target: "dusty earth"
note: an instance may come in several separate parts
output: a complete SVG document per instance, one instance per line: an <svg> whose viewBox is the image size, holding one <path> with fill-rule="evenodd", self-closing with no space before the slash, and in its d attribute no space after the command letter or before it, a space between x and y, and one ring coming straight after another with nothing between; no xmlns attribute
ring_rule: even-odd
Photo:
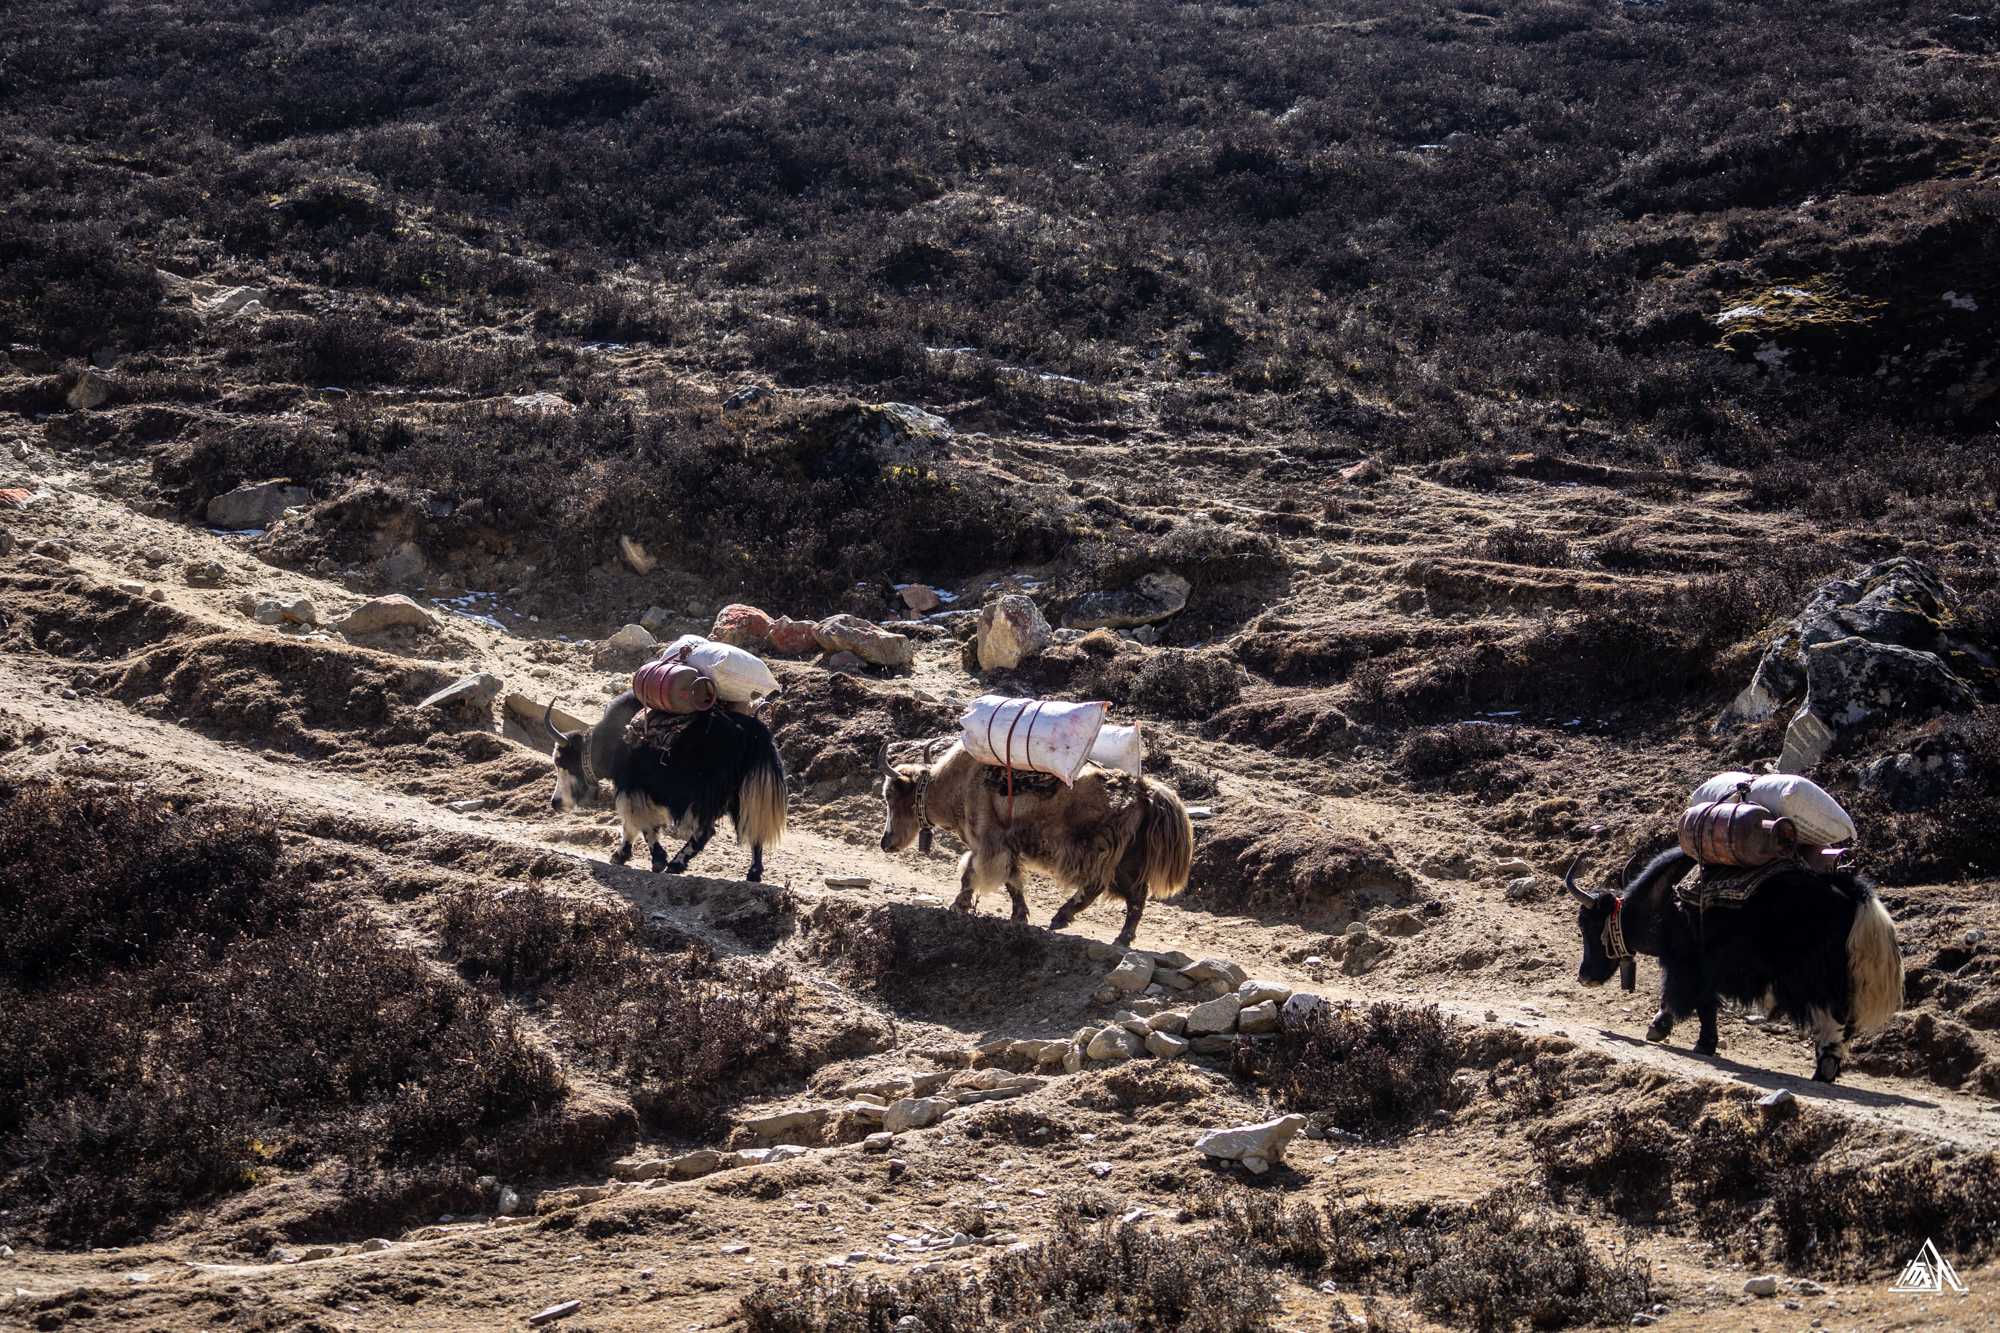
<svg viewBox="0 0 2000 1333"><path fill-rule="evenodd" d="M1381 1141L1295 1140L1285 1164L1256 1184L1294 1199L1467 1199L1537 1174L1504 1076L1539 1062L1574 1085L1558 1117L1692 1089L1715 1103L1787 1088L1811 1109L1853 1122L1845 1150L1868 1160L1926 1160L2000 1150L2000 1106L1962 1066L1951 1079L1852 1070L1836 1087L1813 1085L1803 1036L1741 1012L1726 1014L1718 1058L1642 1041L1658 974L1642 963L1637 993L1578 988L1573 918L1555 882L1574 852L1594 883L1664 836L1676 799L1719 765L1700 710L1657 704L1580 717L1496 717L1542 738L1509 783L1481 792L1411 791L1367 738L1329 750L1296 743L1312 725L1344 726L1331 689L1269 664L1315 629L1372 627L1416 645L1531 625L1593 580L1643 585L1651 576L1505 566L1467 554L1480 530L1518 520L1583 539L1637 521L1710 568L1784 532L1744 512L1726 474L1653 498L1590 475L1519 476L1477 493L1402 474L1349 493L1340 516L1288 525L1277 497L1304 479L1272 467L1269 443L1222 444L1176 456L1143 435L1118 442L959 435L955 455L1033 494L1108 497L1128 520L1192 515L1280 532L1284 565L1179 637L1227 642L1249 663L1242 701L1219 718L1145 722L1149 745L1204 808L1197 840L1238 849L1236 893L1203 882L1147 910L1137 946L1216 958L1328 998L1432 1003L1491 1037L1462 1109L1424 1129ZM25 420L0 461L0 485L30 490L27 506L0 515L21 543L0 567L0 722L14 741L0 762L15 774L186 791L257 806L294 842L338 850L372 911L431 953L423 891L529 875L568 894L627 900L726 953L788 963L803 997L801 1022L837 1051L805 1078L750 1092L729 1108L732 1147L758 1142L741 1124L780 1111L840 1105L840 1086L902 1074L966 1078L992 1040L1065 1037L1124 1006L1095 999L1121 912L1103 903L1086 913L1046 974L885 999L848 979L811 924L831 905L942 913L955 885L952 839L928 856L882 854L868 718L897 717L907 739L943 731L956 705L987 688L1033 689L1032 672L973 680L948 621L920 630L915 670L881 678L786 662L779 735L794 773L791 831L756 888L736 881L747 856L720 836L685 879L610 866L608 812L552 813L548 762L505 708L443 728L411 727L408 702L468 671L491 670L514 692L588 719L625 678L591 666L594 644L657 601L682 614L661 635L704 628L729 589L605 568L580 596L542 599L535 619L509 594L406 585L438 617L435 631L350 642L335 630L257 625L235 605L247 590L311 598L323 626L389 586L379 569L309 573L263 563L258 540L155 516L143 463L53 447ZM921 1264L974 1273L1002 1248L1041 1238L1061 1209L1095 1208L1167 1229L1202 1225L1190 1201L1217 1182L1250 1183L1192 1154L1198 1130L1273 1116L1262 1090L1228 1078L1226 1056L1176 1062L1041 1070L1045 1084L999 1107L1043 1131L1012 1138L983 1105L902 1135L886 1156L855 1142L807 1142L802 1157L685 1180L615 1181L610 1165L576 1178L520 1181L521 1215L438 1220L364 1249L353 1236L246 1258L234 1244L248 1222L287 1203L282 1180L180 1220L143 1247L85 1253L22 1251L0 1261L0 1327L504 1329L570 1300L566 1329L724 1328L753 1284L823 1265L892 1278ZM1712 1329L1970 1329L2000 1322L2000 1267L1965 1267L1966 1296L1891 1294L1896 1254L1864 1282L1750 1298L1744 1266L1693 1233L1632 1227L1587 1206L1574 1212L1595 1245L1648 1262L1662 1327ZM1888 894L1913 966L1972 928L2000 932L1992 881L1970 878ZM1359 976L1321 961L1349 922L1405 908L1421 926ZM1305 1331L1359 1310L1344 1295L1293 1285L1277 1323ZM1036 587L1040 570L999 569L948 588L972 606L1002 585ZM1958 1064L1994 1072L1988 1038L1962 1028ZM558 1043L562 1015L541 1005L520 1013L529 1031ZM704 1144L639 1142L629 1156L664 1159ZM1033 920L1046 921L1062 895L1031 880ZM219 587L189 586L185 571L205 560L221 565ZM345 691L404 701L381 717ZM924 1249L904 1242L957 1234L972 1243Z"/></svg>

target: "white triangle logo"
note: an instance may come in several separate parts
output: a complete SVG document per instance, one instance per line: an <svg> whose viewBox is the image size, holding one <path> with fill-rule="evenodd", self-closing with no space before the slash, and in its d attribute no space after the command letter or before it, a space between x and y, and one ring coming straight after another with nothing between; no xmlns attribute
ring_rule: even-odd
<svg viewBox="0 0 2000 1333"><path fill-rule="evenodd" d="M1948 1261L1942 1257L1932 1240L1926 1239L1916 1256L1912 1258L1897 1281L1889 1289L1894 1292L1914 1294L1941 1294L1948 1289L1963 1295L1967 1290Z"/></svg>

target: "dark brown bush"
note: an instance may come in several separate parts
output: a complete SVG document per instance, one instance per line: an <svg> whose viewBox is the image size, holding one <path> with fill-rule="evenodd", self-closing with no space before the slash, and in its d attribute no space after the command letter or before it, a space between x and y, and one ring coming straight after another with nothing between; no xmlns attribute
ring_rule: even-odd
<svg viewBox="0 0 2000 1333"><path fill-rule="evenodd" d="M1567 568L1576 563L1572 545L1566 538L1553 534L1540 532L1520 523L1488 531L1478 542L1477 549L1485 558L1506 563L1549 568Z"/></svg>
<svg viewBox="0 0 2000 1333"><path fill-rule="evenodd" d="M1415 731L1406 737L1395 761L1396 765L1411 776L1420 780L1449 777L1469 767L1491 762L1508 754L1514 749L1514 740L1509 731L1497 725L1478 723L1460 723Z"/></svg>
<svg viewBox="0 0 2000 1333"><path fill-rule="evenodd" d="M1428 1112L1453 1105L1458 1096L1453 1079L1465 1056L1464 1041L1456 1023L1435 1007L1377 1003L1363 1008L1347 1005L1316 1008L1303 1018L1287 1017L1266 1050L1254 1056L1239 1047L1240 1072L1262 1078L1287 1109L1321 1117L1324 1123L1355 1131L1406 1127Z"/></svg>

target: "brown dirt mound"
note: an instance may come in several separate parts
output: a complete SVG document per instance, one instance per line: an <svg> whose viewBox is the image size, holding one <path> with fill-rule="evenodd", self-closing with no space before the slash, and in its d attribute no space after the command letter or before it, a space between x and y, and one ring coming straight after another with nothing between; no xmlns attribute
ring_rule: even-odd
<svg viewBox="0 0 2000 1333"><path fill-rule="evenodd" d="M1370 907L1404 905L1414 899L1414 885L1408 870L1398 864L1392 848L1379 842L1331 832L1310 819L1255 802L1239 802L1202 827L1196 846L1192 880L1211 910L1267 910L1314 915L1345 912L1352 916Z"/></svg>

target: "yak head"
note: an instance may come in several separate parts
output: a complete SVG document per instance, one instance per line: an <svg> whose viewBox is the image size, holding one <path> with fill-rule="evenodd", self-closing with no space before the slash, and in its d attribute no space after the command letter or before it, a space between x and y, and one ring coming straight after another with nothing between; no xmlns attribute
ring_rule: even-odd
<svg viewBox="0 0 2000 1333"><path fill-rule="evenodd" d="M931 828L920 818L917 802L920 778L927 777L933 742L925 746L923 767L914 765L892 766L889 760L889 745L885 742L878 753L878 767L883 776L885 819L880 844L884 852L906 851L913 843L928 853L932 842Z"/></svg>
<svg viewBox="0 0 2000 1333"><path fill-rule="evenodd" d="M587 730L581 729L567 733L556 728L552 722L553 699L545 713L544 726L556 739L552 754L555 765L555 788L551 800L552 809L560 811L582 805L589 797L595 785L585 773L585 748L588 738Z"/></svg>
<svg viewBox="0 0 2000 1333"><path fill-rule="evenodd" d="M1619 961L1611 957L1604 941L1605 929L1619 903L1619 894L1607 891L1591 893L1579 887L1574 880L1574 860L1565 875L1565 887L1579 901L1578 922L1585 951L1578 972L1578 984L1592 988L1604 985L1619 969Z"/></svg>

